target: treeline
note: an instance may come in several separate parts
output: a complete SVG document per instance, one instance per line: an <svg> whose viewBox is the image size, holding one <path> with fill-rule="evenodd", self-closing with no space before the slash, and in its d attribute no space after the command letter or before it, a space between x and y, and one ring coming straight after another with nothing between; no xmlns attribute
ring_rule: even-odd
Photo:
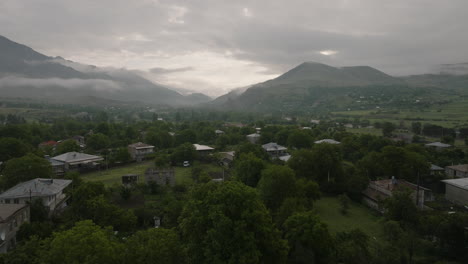
<svg viewBox="0 0 468 264"><path fill-rule="evenodd" d="M86 136L86 152L106 154L115 153L132 143L142 141L156 146L155 165L198 159L203 162L217 162L216 157L203 159L195 154L191 143L214 145L220 150L236 150L236 155L231 167L226 169L231 178L223 183L214 182L195 167L191 171L195 184L166 187L153 184L129 187L117 186L106 189L102 183L82 182L78 174L69 174L64 177L73 179L73 186L68 191L71 197L70 206L59 216L48 219L40 203L31 204L31 223L23 225L18 235L18 248L0 257L3 263L305 263L444 263L451 261L462 263L467 258L465 228L468 224L467 213L449 214L437 211L420 212L416 209L409 192L399 192L382 204L385 210L382 239L371 237L362 229L333 233L314 211L314 203L324 195L339 196L343 214L347 214L347 204L359 200L370 180L394 177L414 182L419 174L422 181L437 181L439 176L429 175L430 162L443 166L450 162L467 162L466 154L458 149L435 151L418 144L407 144L376 136L350 134L335 124L326 122L309 129L291 125L269 125L258 123L247 126L225 126L220 122L140 122L133 124L106 122L81 122L70 120L62 120L52 124L25 124L0 126L0 156L5 162L2 166L2 183L5 188L30 178L51 176L50 167L42 157L47 151L37 147L40 142L52 139L66 139L76 135ZM246 135L256 132L255 127L261 128L261 143L275 142L287 146L292 157L286 162L271 158L259 145L247 143ZM338 145L313 143L325 137L342 142ZM157 196L157 202L145 203L145 196ZM155 216L161 221L161 226L154 230ZM215 134L216 129L222 129L224 134Z"/></svg>

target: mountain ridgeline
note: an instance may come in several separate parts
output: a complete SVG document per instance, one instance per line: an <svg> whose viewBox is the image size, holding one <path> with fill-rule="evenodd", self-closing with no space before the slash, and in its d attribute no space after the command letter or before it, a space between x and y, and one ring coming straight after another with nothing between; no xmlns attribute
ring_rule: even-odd
<svg viewBox="0 0 468 264"><path fill-rule="evenodd" d="M151 82L136 72L124 69L104 68L82 64L57 57L50 57L37 52L30 48L0 36L0 97L38 99L56 103L115 105L124 104L148 104L174 106L199 106L221 110L226 110L287 113L292 112L300 112L305 113L350 110L363 110L402 107L411 108L423 105L443 103L449 100L468 96L468 64L445 64L434 74L430 74L401 77L393 77L369 66L335 67L313 62L305 62L274 79L234 90L214 100L201 93L182 94L168 87Z"/></svg>
<svg viewBox="0 0 468 264"><path fill-rule="evenodd" d="M39 99L53 102L85 104L87 98L100 98L104 100L119 101L176 106L184 106L197 104L210 101L211 97L201 94L193 94L185 96L165 86L156 84L131 71L123 69L110 69L81 64L66 60L60 57L50 57L37 52L30 48L12 41L0 35L0 93L2 97L17 97Z"/></svg>
<svg viewBox="0 0 468 264"><path fill-rule="evenodd" d="M403 77L394 77L368 66L343 67L339 68L313 62L305 62L276 78L252 86L243 93L233 92L218 98L210 103L210 107L237 110L244 110L264 112L279 112L283 113L296 112L358 110L379 109L384 106L411 107L428 103L436 103L444 98L468 92L468 75L423 75Z"/></svg>

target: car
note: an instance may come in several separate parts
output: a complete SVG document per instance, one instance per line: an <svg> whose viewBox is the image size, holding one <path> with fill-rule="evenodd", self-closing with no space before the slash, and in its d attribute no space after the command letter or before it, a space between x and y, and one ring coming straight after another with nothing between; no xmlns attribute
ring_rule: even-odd
<svg viewBox="0 0 468 264"><path fill-rule="evenodd" d="M183 164L184 167L189 167L190 165L189 161L184 161Z"/></svg>

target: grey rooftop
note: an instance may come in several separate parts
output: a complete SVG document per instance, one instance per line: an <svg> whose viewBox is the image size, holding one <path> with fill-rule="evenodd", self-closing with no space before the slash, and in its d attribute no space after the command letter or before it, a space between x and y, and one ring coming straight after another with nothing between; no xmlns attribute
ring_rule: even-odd
<svg viewBox="0 0 468 264"><path fill-rule="evenodd" d="M32 197L51 196L60 193L65 188L72 183L72 180L58 179L53 179L37 178L35 179L18 184L15 186L0 194L0 199L12 199L17 198Z"/></svg>

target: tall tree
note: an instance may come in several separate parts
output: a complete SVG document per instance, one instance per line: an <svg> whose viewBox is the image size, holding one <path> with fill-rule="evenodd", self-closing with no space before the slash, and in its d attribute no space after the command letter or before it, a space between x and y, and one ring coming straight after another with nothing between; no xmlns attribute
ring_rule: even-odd
<svg viewBox="0 0 468 264"><path fill-rule="evenodd" d="M3 185L5 188L9 188L19 183L27 181L36 178L51 178L53 175L51 164L46 159L42 158L30 153L24 156L19 158L15 158L7 161L5 167L3 171Z"/></svg>
<svg viewBox="0 0 468 264"><path fill-rule="evenodd" d="M240 181L247 185L252 187L256 187L260 179L261 173L265 166L264 161L259 158L254 155L255 154L248 152L250 153L244 154L235 161L234 168L234 173Z"/></svg>
<svg viewBox="0 0 468 264"><path fill-rule="evenodd" d="M42 259L44 263L58 264L67 263L108 264L118 263L122 256L122 246L114 237L111 229L104 229L96 225L90 220L80 222L76 223L72 229L56 233L55 233L50 242L50 249L41 253L43 253Z"/></svg>
<svg viewBox="0 0 468 264"><path fill-rule="evenodd" d="M262 171L261 178L258 184L258 188L261 196L266 206L271 209L274 210L278 209L286 198L295 196L297 190L296 181L295 175L293 170L288 167L279 165L271 165Z"/></svg>
<svg viewBox="0 0 468 264"><path fill-rule="evenodd" d="M169 264L181 264L185 263L185 258L178 235L174 230L161 228L146 229L148 230L139 231L127 239L125 245L125 256L124 263L132 263L151 264L155 262Z"/></svg>
<svg viewBox="0 0 468 264"><path fill-rule="evenodd" d="M186 205L180 218L181 220L180 227L182 239L186 244L187 254L191 263L284 263L287 251L287 245L274 225L267 210L259 198L256 190L238 182L227 182L225 183L209 183L201 185L192 192L191 198Z"/></svg>
<svg viewBox="0 0 468 264"><path fill-rule="evenodd" d="M71 139L69 139L60 143L57 147L56 153L57 155L69 152L78 151L80 150L80 147L75 140Z"/></svg>
<svg viewBox="0 0 468 264"><path fill-rule="evenodd" d="M285 238L288 239L290 246L289 260L293 263L332 263L332 255L334 246L333 239L328 230L326 224L322 223L316 215L311 211L306 212L297 213L288 218L284 224Z"/></svg>
<svg viewBox="0 0 468 264"><path fill-rule="evenodd" d="M21 157L27 154L30 148L29 146L22 142L22 141L15 138L6 137L4 138L0 138L0 161L6 161L10 159L15 158Z"/></svg>

